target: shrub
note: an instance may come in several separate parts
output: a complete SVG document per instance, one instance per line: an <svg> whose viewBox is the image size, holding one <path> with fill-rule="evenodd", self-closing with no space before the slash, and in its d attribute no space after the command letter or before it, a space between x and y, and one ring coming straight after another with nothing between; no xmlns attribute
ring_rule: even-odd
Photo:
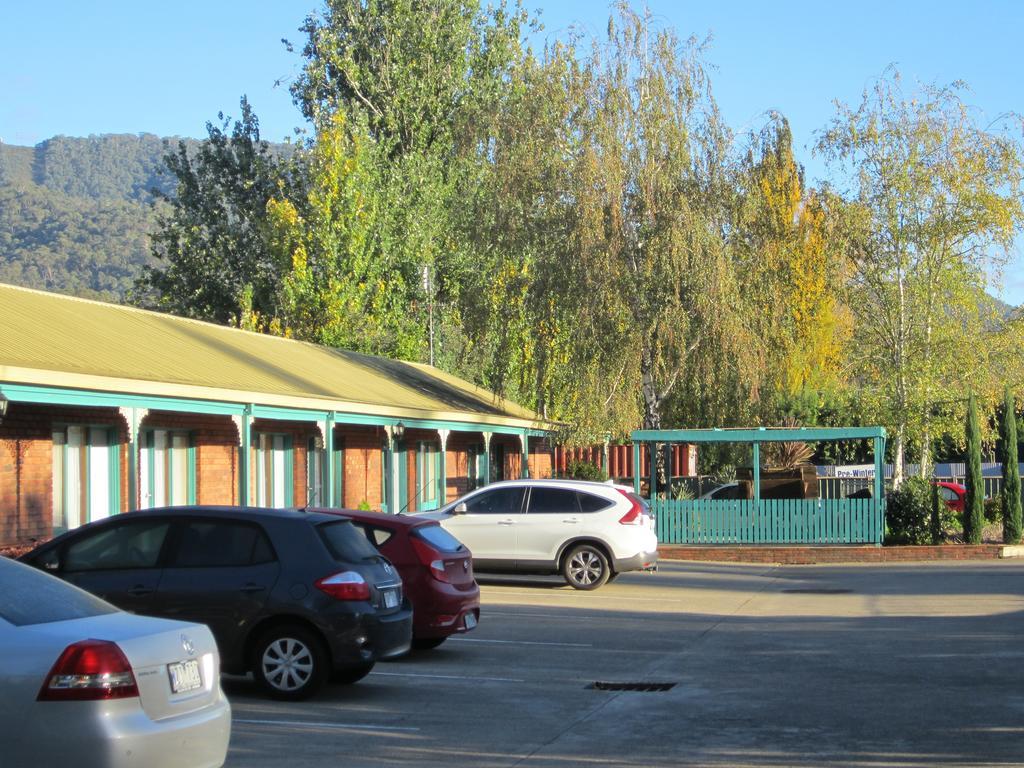
<svg viewBox="0 0 1024 768"><path fill-rule="evenodd" d="M1003 500L1003 494L1001 493L993 497L984 500L984 517L987 523L991 524L1002 520Z"/></svg>
<svg viewBox="0 0 1024 768"><path fill-rule="evenodd" d="M932 536L930 523L932 494L930 480L918 477L913 477L904 481L899 490L889 494L886 506L886 544L931 544Z"/></svg>
<svg viewBox="0 0 1024 768"><path fill-rule="evenodd" d="M569 461L566 466L564 477L573 479L603 482L609 479L607 473L600 467L590 462L584 461Z"/></svg>

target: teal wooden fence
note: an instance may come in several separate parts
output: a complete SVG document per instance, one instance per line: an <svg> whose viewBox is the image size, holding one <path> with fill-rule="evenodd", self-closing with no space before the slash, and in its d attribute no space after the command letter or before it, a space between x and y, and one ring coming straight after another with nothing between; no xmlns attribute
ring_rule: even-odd
<svg viewBox="0 0 1024 768"><path fill-rule="evenodd" d="M655 499L648 501L656 517L659 542L670 544L880 544L884 531L884 502L876 503L875 499L763 499L758 502L751 500L671 500Z"/></svg>

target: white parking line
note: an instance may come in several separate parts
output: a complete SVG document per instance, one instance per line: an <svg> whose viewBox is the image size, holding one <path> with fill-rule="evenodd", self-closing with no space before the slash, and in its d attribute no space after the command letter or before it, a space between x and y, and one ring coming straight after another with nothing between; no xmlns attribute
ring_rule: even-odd
<svg viewBox="0 0 1024 768"><path fill-rule="evenodd" d="M522 679L503 678L495 677L467 676L440 675L409 673L375 672L370 675L377 676L410 677L415 678L446 679L457 680L480 681L507 682L512 682L519 683L526 682Z"/></svg>
<svg viewBox="0 0 1024 768"><path fill-rule="evenodd" d="M593 648L592 644L554 642L524 641L485 639L453 637L449 641L464 643L478 643L501 644L540 646L570 647L585 648Z"/></svg>
<svg viewBox="0 0 1024 768"><path fill-rule="evenodd" d="M340 723L317 721L291 721L275 720L245 719L234 717L232 723L309 728L323 728L353 730L375 730L405 732L418 732L421 728L413 727L403 727L368 724Z"/></svg>

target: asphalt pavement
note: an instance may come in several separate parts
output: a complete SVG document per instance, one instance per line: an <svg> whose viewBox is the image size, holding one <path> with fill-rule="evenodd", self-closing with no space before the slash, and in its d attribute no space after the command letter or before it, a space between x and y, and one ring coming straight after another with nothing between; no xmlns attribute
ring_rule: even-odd
<svg viewBox="0 0 1024 768"><path fill-rule="evenodd" d="M998 561L903 565L777 566L663 562L657 574L628 574L592 593L572 591L556 578L481 577L482 610L479 628L436 649L378 665L366 679L352 686L332 686L310 701L296 704L268 701L249 681L237 679L224 683L235 712L228 766L448 766L565 768L571 766L849 766L1024 765L1024 562Z"/></svg>

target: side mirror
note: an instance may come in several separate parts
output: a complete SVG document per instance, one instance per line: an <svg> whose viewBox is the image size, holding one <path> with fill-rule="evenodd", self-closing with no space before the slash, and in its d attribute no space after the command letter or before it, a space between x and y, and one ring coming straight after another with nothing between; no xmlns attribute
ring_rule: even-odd
<svg viewBox="0 0 1024 768"><path fill-rule="evenodd" d="M468 510L465 502L460 502L453 508L452 513L456 515L466 514Z"/></svg>

